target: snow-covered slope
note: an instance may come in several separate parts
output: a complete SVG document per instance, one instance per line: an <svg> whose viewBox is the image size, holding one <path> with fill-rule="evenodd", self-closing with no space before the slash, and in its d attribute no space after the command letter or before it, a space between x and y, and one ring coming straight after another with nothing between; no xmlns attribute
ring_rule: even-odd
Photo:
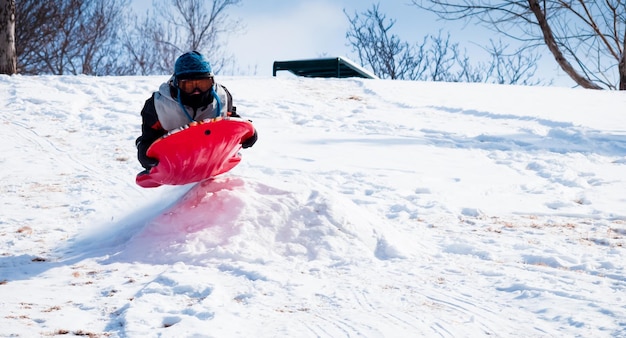
<svg viewBox="0 0 626 338"><path fill-rule="evenodd" d="M0 202L0 336L89 335L99 337L178 336L249 337L433 336L456 337L494 336L605 337L626 336L626 239L626 118L624 93L554 88L368 80L245 77L219 78L233 93L239 113L253 121L261 137L255 147L242 151L244 159L238 167L213 181L187 186L141 189L133 181L140 168L135 158L134 139L140 134L140 108L165 77L1 76L0 153Z"/></svg>

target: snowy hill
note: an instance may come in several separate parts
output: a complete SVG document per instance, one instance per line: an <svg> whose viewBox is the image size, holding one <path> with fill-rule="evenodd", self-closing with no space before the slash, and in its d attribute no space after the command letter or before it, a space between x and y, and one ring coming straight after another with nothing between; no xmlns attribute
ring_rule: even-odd
<svg viewBox="0 0 626 338"><path fill-rule="evenodd" d="M243 152L242 164L211 182L185 186L142 189L133 182L140 167L135 158L134 140L140 133L140 111L143 103L166 77L0 76L1 129L0 300L0 336L189 337L406 337L410 336L489 337L626 337L626 173L626 98L625 93L576 89L349 79L317 79L246 77L218 78L233 93L238 112L253 121L259 132L259 143Z"/></svg>

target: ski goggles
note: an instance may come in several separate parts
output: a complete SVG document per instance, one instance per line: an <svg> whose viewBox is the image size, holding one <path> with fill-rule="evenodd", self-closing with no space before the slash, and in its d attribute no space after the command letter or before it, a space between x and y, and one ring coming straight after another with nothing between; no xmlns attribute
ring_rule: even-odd
<svg viewBox="0 0 626 338"><path fill-rule="evenodd" d="M213 77L206 77L208 78L185 79L178 80L178 87L184 92L189 94L193 92L197 89L201 92L205 92L209 90L213 86L214 82Z"/></svg>

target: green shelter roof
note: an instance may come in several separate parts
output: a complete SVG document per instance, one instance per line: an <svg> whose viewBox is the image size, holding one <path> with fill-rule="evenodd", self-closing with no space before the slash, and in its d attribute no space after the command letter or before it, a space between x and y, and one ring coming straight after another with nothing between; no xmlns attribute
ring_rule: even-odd
<svg viewBox="0 0 626 338"><path fill-rule="evenodd" d="M356 64L350 60L343 57L335 57L333 58L327 58L300 60L284 61L275 61L273 65L273 76L276 76L277 71L286 70L298 76L309 77L318 77L327 78L334 77L339 78L356 77L374 79L379 79L376 75Z"/></svg>

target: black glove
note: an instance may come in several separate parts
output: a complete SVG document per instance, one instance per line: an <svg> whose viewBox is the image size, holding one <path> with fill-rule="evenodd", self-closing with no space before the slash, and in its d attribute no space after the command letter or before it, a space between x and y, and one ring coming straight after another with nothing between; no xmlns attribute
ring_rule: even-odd
<svg viewBox="0 0 626 338"><path fill-rule="evenodd" d="M258 137L257 132L256 130L255 130L252 136L248 138L242 142L242 148L246 149L247 148L252 147L256 142Z"/></svg>
<svg viewBox="0 0 626 338"><path fill-rule="evenodd" d="M146 154L148 147L149 149L149 144L145 144L145 142L141 142L141 138L138 138L136 142L136 146L138 151L137 156L138 156L138 160L142 166L146 169L150 169L158 164L158 160L154 158L148 157Z"/></svg>
<svg viewBox="0 0 626 338"><path fill-rule="evenodd" d="M149 157L144 153L140 153L139 151L138 155L138 159L142 166L146 169L150 169L155 166L158 165L158 160L154 158Z"/></svg>
<svg viewBox="0 0 626 338"><path fill-rule="evenodd" d="M238 115L236 111L236 107L234 105L231 110L232 110L229 115L231 117L240 118L242 117Z"/></svg>

